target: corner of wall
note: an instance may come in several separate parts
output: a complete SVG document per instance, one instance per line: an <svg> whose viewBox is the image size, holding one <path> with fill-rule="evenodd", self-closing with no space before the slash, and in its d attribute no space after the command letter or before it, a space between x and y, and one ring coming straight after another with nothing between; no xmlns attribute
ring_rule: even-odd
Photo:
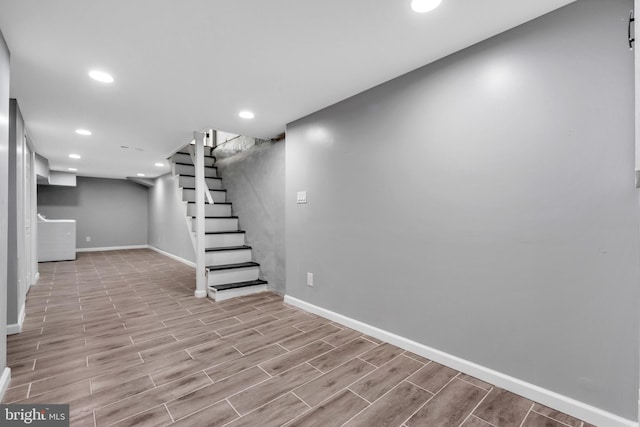
<svg viewBox="0 0 640 427"><path fill-rule="evenodd" d="M18 334L22 332L22 328L24 321L26 312L25 311L25 303L24 300L19 311L19 314L17 323L9 324L7 326L7 335L11 335Z"/></svg>

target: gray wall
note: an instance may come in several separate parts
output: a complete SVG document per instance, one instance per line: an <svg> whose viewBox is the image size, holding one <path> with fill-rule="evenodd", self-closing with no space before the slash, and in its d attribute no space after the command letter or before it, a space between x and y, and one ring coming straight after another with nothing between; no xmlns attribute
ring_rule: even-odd
<svg viewBox="0 0 640 427"><path fill-rule="evenodd" d="M9 107L9 94L10 76L9 53L6 43L0 32L0 373L3 372L6 366L6 325L7 314L6 310L7 302L7 242L8 220L8 151L9 131L8 127Z"/></svg>
<svg viewBox="0 0 640 427"><path fill-rule="evenodd" d="M17 146L16 142L17 133L23 131L24 127L22 117L18 118L17 104L14 100L10 100L9 119L9 140L8 175L8 211L7 254L7 324L13 324L17 323L18 317L17 309L18 287L18 246L17 239L18 235L17 212L17 201L16 184L17 174L16 170L17 162L17 156L16 152ZM16 128L19 121L21 129Z"/></svg>
<svg viewBox="0 0 640 427"><path fill-rule="evenodd" d="M284 193L285 183L284 173L285 167L285 141L275 142L256 140L256 144L246 150L229 155L224 152L235 152L222 147L213 152L217 159L216 165L223 180L223 185L227 190L228 201L233 202L233 213L239 217L240 228L246 231L247 244L253 247L253 256L256 262L260 263L261 277L269 282L270 289L280 293L285 293L285 237ZM231 141L226 147L233 145Z"/></svg>
<svg viewBox="0 0 640 427"><path fill-rule="evenodd" d="M637 419L638 377L638 315L639 279L638 198L634 183L634 151L633 56L626 45L626 20L633 3L627 0L583 0L293 123L287 129L286 174L286 280L289 295L376 326L443 351L633 420ZM308 190L308 205L295 205L298 190ZM306 287L306 271L315 273L315 287Z"/></svg>
<svg viewBox="0 0 640 427"><path fill-rule="evenodd" d="M22 164L24 132L24 121L16 99L11 99L10 104L9 127L9 155L8 168L9 172L8 183L8 227L7 292L7 324L18 324L19 310L23 303L25 295L19 295L21 287L19 281L19 253L23 252L22 247L23 241L19 246L18 239L24 239L24 234L19 235L18 230L24 230L24 219L18 217L18 206L22 204L19 195L18 189L19 185L18 178L22 173L16 169Z"/></svg>
<svg viewBox="0 0 640 427"><path fill-rule="evenodd" d="M38 212L50 219L76 219L77 248L94 248L145 245L148 243L148 203L147 188L127 180L82 177L77 177L77 187L48 186L44 185L38 186ZM91 236L91 241L86 243L86 236Z"/></svg>
<svg viewBox="0 0 640 427"><path fill-rule="evenodd" d="M149 245L161 250L177 256L191 262L195 262L195 254L186 220L186 209L181 193L177 188L176 178L170 173L162 176L155 180L155 185L149 188L148 194L149 214Z"/></svg>

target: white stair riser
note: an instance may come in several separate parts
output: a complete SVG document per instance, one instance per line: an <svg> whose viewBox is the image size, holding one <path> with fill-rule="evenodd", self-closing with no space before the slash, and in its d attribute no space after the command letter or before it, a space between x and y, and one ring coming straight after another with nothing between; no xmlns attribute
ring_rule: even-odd
<svg viewBox="0 0 640 427"><path fill-rule="evenodd" d="M208 296L218 302L228 299L267 291L267 285L255 285L257 286L252 286L233 289L217 291L208 287Z"/></svg>
<svg viewBox="0 0 640 427"><path fill-rule="evenodd" d="M206 252L205 258L206 265L210 266L213 265L222 265L249 262L251 261L252 255L251 249L244 249L242 250L219 251L211 252Z"/></svg>
<svg viewBox="0 0 640 427"><path fill-rule="evenodd" d="M183 187L188 187L195 188L195 177L187 176L179 176L179 186L185 188ZM205 178L206 182L209 189L222 189L222 180L219 178Z"/></svg>
<svg viewBox="0 0 640 427"><path fill-rule="evenodd" d="M241 246L245 244L245 237L244 233L232 233L228 234L223 234L205 235L205 247L220 247L237 246Z"/></svg>
<svg viewBox="0 0 640 427"><path fill-rule="evenodd" d="M193 164L191 157L189 154L177 153L172 156L171 156L170 160L175 163L184 163ZM213 166L215 162L215 159L210 157L206 157L205 156L204 161L205 166Z"/></svg>
<svg viewBox="0 0 640 427"><path fill-rule="evenodd" d="M239 230L238 229L238 218L205 218L205 232L235 231ZM196 218L192 218L192 231L196 232Z"/></svg>
<svg viewBox="0 0 640 427"><path fill-rule="evenodd" d="M195 202L195 194L196 196L195 190L189 189L182 189L182 201L188 201ZM226 202L226 192L218 191L211 191L212 198L215 203L222 203Z"/></svg>
<svg viewBox="0 0 640 427"><path fill-rule="evenodd" d="M191 165L173 164L173 171L174 175L190 175L195 176L195 167ZM205 168L205 177L217 177L217 170L212 168Z"/></svg>
<svg viewBox="0 0 640 427"><path fill-rule="evenodd" d="M225 204L211 204L205 203L205 216L231 216L232 212L231 205ZM187 204L187 216L196 216L196 204Z"/></svg>
<svg viewBox="0 0 640 427"><path fill-rule="evenodd" d="M254 267L230 269L229 270L209 271L208 276L208 285L217 285L233 283L256 280L258 279L259 271L259 267L255 266Z"/></svg>

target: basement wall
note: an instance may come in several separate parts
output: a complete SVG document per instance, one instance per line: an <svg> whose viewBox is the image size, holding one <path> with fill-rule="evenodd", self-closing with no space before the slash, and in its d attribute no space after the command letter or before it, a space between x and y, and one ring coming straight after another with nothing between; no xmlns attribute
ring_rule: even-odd
<svg viewBox="0 0 640 427"><path fill-rule="evenodd" d="M228 201L232 202L233 214L239 217L239 228L246 231L246 244L252 246L254 260L260 264L261 278L268 281L270 289L280 293L285 293L285 230L284 201L285 141L274 142L250 138L240 137L238 145L233 141L221 146L214 151L219 174L223 179L223 185L227 190ZM245 144L243 140L251 140L252 144Z"/></svg>
<svg viewBox="0 0 640 427"><path fill-rule="evenodd" d="M195 253L186 219L186 206L182 199L182 195L177 186L177 177L169 173L155 179L155 185L149 188L148 194L149 214L149 245L155 248L191 263L195 263Z"/></svg>
<svg viewBox="0 0 640 427"><path fill-rule="evenodd" d="M1 398L9 384L11 370L7 367L6 358L7 306L7 251L8 243L7 239L8 227L8 184L9 122L10 110L9 106L10 88L10 52L0 31L0 396Z"/></svg>
<svg viewBox="0 0 640 427"><path fill-rule="evenodd" d="M146 246L148 242L148 201L147 188L127 180L84 177L78 176L76 187L38 185L38 213L42 214L48 219L76 219L76 249L87 249L135 246ZM85 238L90 236L90 242Z"/></svg>
<svg viewBox="0 0 640 427"><path fill-rule="evenodd" d="M286 172L286 283L289 296L365 323L630 420L638 417L638 302L640 297L638 195L634 181L634 61L626 40L628 14L633 5L629 0L580 0L561 9L290 124L287 129ZM307 190L308 204L296 205L296 191ZM306 285L306 272L314 273L314 288ZM288 62L296 66L293 53Z"/></svg>
<svg viewBox="0 0 640 427"><path fill-rule="evenodd" d="M31 154L29 148L26 144L26 133L24 120L18 102L11 98L10 103L9 130L9 162L8 193L9 219L8 226L7 301L7 323L9 327L9 333L17 333L20 327L21 312L23 316L27 292L33 281L32 273L38 270L31 265L33 261L27 254L31 255L30 248L35 251L31 233L34 233L32 222L33 211L29 212L25 210L25 198L31 199L33 190L30 184L35 177L31 180L27 179L26 169L31 172L27 164L31 162Z"/></svg>

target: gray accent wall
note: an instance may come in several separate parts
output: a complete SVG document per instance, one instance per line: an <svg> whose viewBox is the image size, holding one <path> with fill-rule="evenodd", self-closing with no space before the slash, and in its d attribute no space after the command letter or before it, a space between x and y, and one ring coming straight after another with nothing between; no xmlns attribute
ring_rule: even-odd
<svg viewBox="0 0 640 427"><path fill-rule="evenodd" d="M269 288L280 293L285 293L285 217L284 213L285 165L285 141L274 142L255 139L255 145L238 152L232 149L233 141L215 150L214 154L217 158L216 164L219 174L223 179L223 185L227 190L228 201L232 202L233 214L239 217L240 228L246 231L246 242L252 247L254 260L260 264L261 277L269 282Z"/></svg>
<svg viewBox="0 0 640 427"><path fill-rule="evenodd" d="M287 129L286 172L286 294L629 419L637 420L639 340L638 334L639 268L638 194L634 182L634 88L633 55L626 43L627 18L633 3L628 0L582 0L290 124ZM307 190L308 204L296 205L296 191ZM306 272L314 272L314 287L306 286Z"/></svg>
<svg viewBox="0 0 640 427"><path fill-rule="evenodd" d="M38 185L38 211L48 219L76 219L77 249L129 246L148 245L148 201L147 188L127 180L83 177L77 177L77 187ZM86 236L90 236L91 242L86 242Z"/></svg>
<svg viewBox="0 0 640 427"><path fill-rule="evenodd" d="M10 56L8 48L0 31L0 374L6 369L6 357L7 307L7 258L8 205L8 167L9 133L8 123L9 113L10 83Z"/></svg>
<svg viewBox="0 0 640 427"><path fill-rule="evenodd" d="M178 190L176 177L170 173L157 178L154 185L148 189L149 219L149 245L195 264L195 253L186 219L186 207L182 199L181 191Z"/></svg>

